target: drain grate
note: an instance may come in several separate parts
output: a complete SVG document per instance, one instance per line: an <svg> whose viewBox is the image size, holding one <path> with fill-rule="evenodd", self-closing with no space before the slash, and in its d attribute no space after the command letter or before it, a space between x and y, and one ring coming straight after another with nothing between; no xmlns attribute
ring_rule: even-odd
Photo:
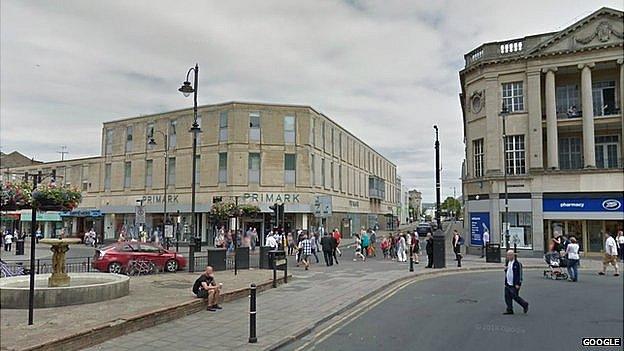
<svg viewBox="0 0 624 351"><path fill-rule="evenodd" d="M456 301L456 303L465 304L474 304L478 303L478 300L470 299L460 299Z"/></svg>

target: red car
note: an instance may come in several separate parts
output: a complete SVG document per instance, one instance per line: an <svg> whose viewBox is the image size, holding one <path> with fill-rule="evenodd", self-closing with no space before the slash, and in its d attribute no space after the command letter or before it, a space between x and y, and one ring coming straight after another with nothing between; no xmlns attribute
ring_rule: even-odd
<svg viewBox="0 0 624 351"><path fill-rule="evenodd" d="M146 260L154 263L158 270L169 272L175 272L180 269L184 269L187 264L186 258L179 253L167 250L158 245L148 243L126 242L118 243L96 250L92 265L96 269L103 272L115 273L119 274L125 272L131 260Z"/></svg>

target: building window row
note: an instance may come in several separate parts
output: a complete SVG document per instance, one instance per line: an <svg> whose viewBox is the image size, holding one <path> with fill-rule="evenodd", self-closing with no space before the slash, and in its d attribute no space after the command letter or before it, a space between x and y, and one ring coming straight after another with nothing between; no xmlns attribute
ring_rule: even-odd
<svg viewBox="0 0 624 351"><path fill-rule="evenodd" d="M484 176L484 139L482 138L473 141L474 166L474 176L478 178Z"/></svg>
<svg viewBox="0 0 624 351"><path fill-rule="evenodd" d="M515 112L524 111L523 83L522 81L518 82L502 83L502 92L503 106L506 107L509 112Z"/></svg>

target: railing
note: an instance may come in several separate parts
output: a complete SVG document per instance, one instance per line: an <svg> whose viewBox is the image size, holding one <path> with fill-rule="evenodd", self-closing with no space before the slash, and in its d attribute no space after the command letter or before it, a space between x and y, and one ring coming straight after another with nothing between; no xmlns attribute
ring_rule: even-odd
<svg viewBox="0 0 624 351"><path fill-rule="evenodd" d="M524 39L517 39L503 42L485 44L475 49L464 56L465 60L465 66L467 67L481 60L502 58L515 55L521 53L525 48L525 44Z"/></svg>
<svg viewBox="0 0 624 351"><path fill-rule="evenodd" d="M512 41L501 43L500 44L500 54L506 54L515 53L523 50L523 41L521 40L514 40L516 41Z"/></svg>
<svg viewBox="0 0 624 351"><path fill-rule="evenodd" d="M67 273L76 273L97 272L97 270L91 267L91 257L79 257L75 258L66 258L65 271ZM28 260L20 261L10 260L12 261L3 261L3 268L13 273L18 274L22 272L26 275L30 270L30 265ZM36 259L34 268L35 270L35 274L45 274L52 273L53 269L52 259Z"/></svg>

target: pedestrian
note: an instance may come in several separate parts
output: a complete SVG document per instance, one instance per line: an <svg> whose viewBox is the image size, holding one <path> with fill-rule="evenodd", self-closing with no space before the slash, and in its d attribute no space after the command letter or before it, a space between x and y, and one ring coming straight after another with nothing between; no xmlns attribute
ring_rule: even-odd
<svg viewBox="0 0 624 351"><path fill-rule="evenodd" d="M217 284L214 277L213 267L207 265L205 271L198 277L193 286L192 290L195 295L199 298L203 298L207 300L207 311L213 312L223 308L218 304L223 284L221 283Z"/></svg>
<svg viewBox="0 0 624 351"><path fill-rule="evenodd" d="M599 275L605 275L606 269L609 264L613 265L615 271L614 276L619 276L618 266L617 261L617 245L615 240L609 232L605 232L604 237L605 235L605 248L602 271L599 272Z"/></svg>
<svg viewBox="0 0 624 351"><path fill-rule="evenodd" d="M619 229L617 237L617 241L619 248L619 256L621 261L624 262L624 233L621 229L620 231Z"/></svg>
<svg viewBox="0 0 624 351"><path fill-rule="evenodd" d="M256 247L258 244L258 236L257 229L254 227L253 227L251 235L251 247L252 251L255 251Z"/></svg>
<svg viewBox="0 0 624 351"><path fill-rule="evenodd" d="M361 240L362 254L365 254L363 255L368 256L368 249L370 245L370 238L367 232L363 230L362 237L361 235Z"/></svg>
<svg viewBox="0 0 624 351"><path fill-rule="evenodd" d="M12 246L13 236L10 231L7 231L6 235L4 237L4 250L9 252L12 250Z"/></svg>
<svg viewBox="0 0 624 351"><path fill-rule="evenodd" d="M362 253L363 248L362 246L362 242L360 236L357 234L355 234L354 251L354 257L353 261L357 261L357 257L361 257L363 262L364 260L365 262L366 258Z"/></svg>
<svg viewBox="0 0 624 351"><path fill-rule="evenodd" d="M271 248L271 250L277 250L278 246L278 244L276 240L273 232L271 230L268 235L265 242L265 245Z"/></svg>
<svg viewBox="0 0 624 351"><path fill-rule="evenodd" d="M315 258L316 259L316 263L319 263L319 259L317 253L318 250L319 252L318 240L317 235L319 234L314 234L310 236L311 253Z"/></svg>
<svg viewBox="0 0 624 351"><path fill-rule="evenodd" d="M309 262L309 257L312 253L312 246L310 240L306 237L308 236L304 235L303 240L299 242L300 256L301 262L304 264L305 270L308 270L310 265Z"/></svg>
<svg viewBox="0 0 624 351"><path fill-rule="evenodd" d="M295 249L295 245L294 238L292 232L289 232L287 236L288 251L288 255L291 256L294 254Z"/></svg>
<svg viewBox="0 0 624 351"><path fill-rule="evenodd" d="M224 248L225 246L225 238L223 229L220 229L218 233L216 238L215 239L215 247L218 248Z"/></svg>
<svg viewBox="0 0 624 351"><path fill-rule="evenodd" d="M420 246L419 234L415 231L413 232L412 245L412 253L413 259L415 264L419 264L419 260Z"/></svg>
<svg viewBox="0 0 624 351"><path fill-rule="evenodd" d="M388 238L384 237L383 237L380 245L382 250L384 260L389 258L389 247L390 247Z"/></svg>
<svg viewBox="0 0 624 351"><path fill-rule="evenodd" d="M370 232L370 238L369 255L376 257L376 246L375 248L376 242L376 233L375 231L371 229Z"/></svg>
<svg viewBox="0 0 624 351"><path fill-rule="evenodd" d="M457 263L457 267L461 267L461 258L462 260L461 249L462 239L459 233L455 228L452 233L454 233L452 241L453 250L455 254Z"/></svg>
<svg viewBox="0 0 624 351"><path fill-rule="evenodd" d="M334 252L333 254L334 246L334 240L332 236L331 236L326 232L321 240L321 245L326 266L332 266L333 264L333 258Z"/></svg>
<svg viewBox="0 0 624 351"><path fill-rule="evenodd" d="M431 233L427 233L426 240L426 251L428 262L426 268L433 268L433 239Z"/></svg>
<svg viewBox="0 0 624 351"><path fill-rule="evenodd" d="M507 307L505 312L502 314L509 315L514 314L513 307L513 301L514 301L523 307L523 312L526 314L529 308L529 303L520 297L519 294L522 282L522 266L517 259L513 250L508 250L506 254L505 281L505 302Z"/></svg>
<svg viewBox="0 0 624 351"><path fill-rule="evenodd" d="M487 245L489 244L490 238L489 231L485 228L483 233L482 242L483 246L482 247L481 258L484 258L486 249L487 249Z"/></svg>
<svg viewBox="0 0 624 351"><path fill-rule="evenodd" d="M337 263L337 259L336 254L338 254L338 256L341 256L341 249L340 251L339 246L341 239L341 234L337 227L335 228L332 234L332 235L336 242L336 248L334 252L334 258Z"/></svg>
<svg viewBox="0 0 624 351"><path fill-rule="evenodd" d="M393 260L396 258L396 244L395 237L391 234L390 233L388 238L389 248L389 255L392 261Z"/></svg>
<svg viewBox="0 0 624 351"><path fill-rule="evenodd" d="M406 254L406 242L405 235L401 233L400 233L398 237L397 252L397 261L400 262L405 262L407 261Z"/></svg>
<svg viewBox="0 0 624 351"><path fill-rule="evenodd" d="M569 243L566 248L566 253L568 261L567 269L569 277L569 281L574 282L578 282L578 266L580 261L579 250L579 246L575 237L572 236Z"/></svg>

